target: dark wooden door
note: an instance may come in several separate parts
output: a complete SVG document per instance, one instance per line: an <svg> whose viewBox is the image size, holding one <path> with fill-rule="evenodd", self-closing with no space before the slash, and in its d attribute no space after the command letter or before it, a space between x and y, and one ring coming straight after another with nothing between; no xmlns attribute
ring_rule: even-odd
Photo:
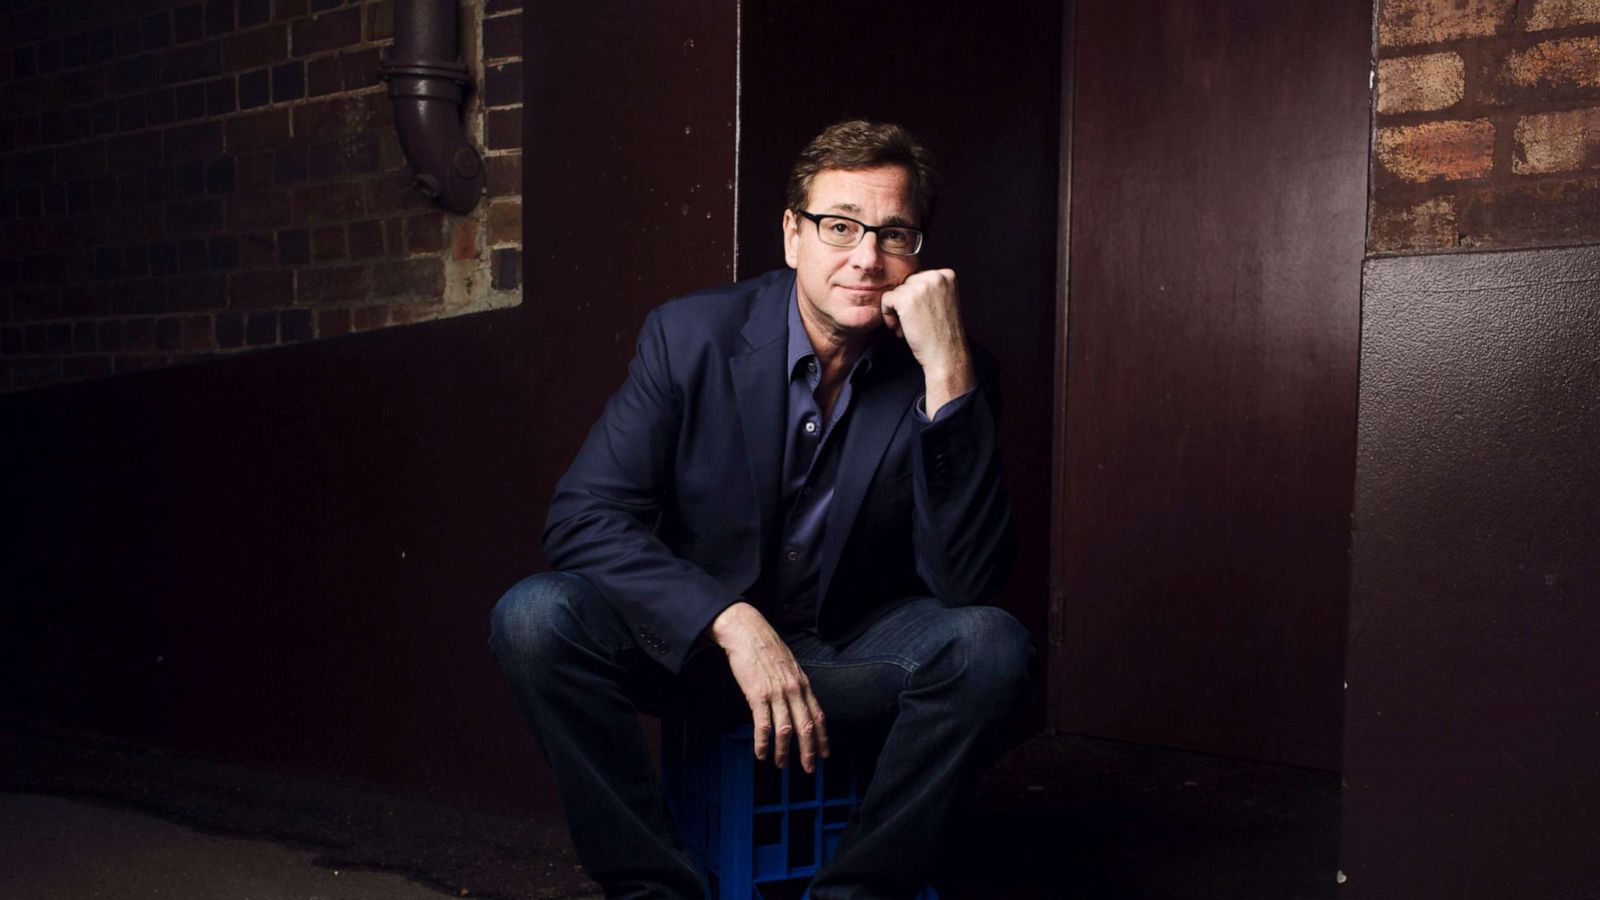
<svg viewBox="0 0 1600 900"><path fill-rule="evenodd" d="M1364 243L1370 5L1339 0L1080 0L1072 21L1070 139L1068 294L1058 429L1050 668L1051 724L1075 732L1328 768L1338 767L1355 424L1361 263Z"/></svg>

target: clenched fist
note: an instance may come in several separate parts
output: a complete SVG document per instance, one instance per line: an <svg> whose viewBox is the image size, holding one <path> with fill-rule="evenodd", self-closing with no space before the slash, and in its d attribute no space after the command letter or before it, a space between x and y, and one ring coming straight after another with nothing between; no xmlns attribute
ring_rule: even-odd
<svg viewBox="0 0 1600 900"><path fill-rule="evenodd" d="M914 272L901 284L881 296L883 322L905 341L924 372L926 387L926 413L931 418L946 402L971 390L975 382L971 359L960 317L956 274L948 268Z"/></svg>

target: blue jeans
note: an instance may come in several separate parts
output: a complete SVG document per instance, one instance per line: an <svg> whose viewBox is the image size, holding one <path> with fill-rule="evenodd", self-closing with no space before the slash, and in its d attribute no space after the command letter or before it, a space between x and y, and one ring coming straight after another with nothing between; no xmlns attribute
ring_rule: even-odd
<svg viewBox="0 0 1600 900"><path fill-rule="evenodd" d="M818 900L914 896L935 868L943 833L962 789L1002 750L1009 721L1027 690L1033 664L1032 637L1010 614L993 607L945 607L933 598L911 598L842 640L827 640L807 630L781 633L808 677L832 733L886 733L874 777L833 859L814 877L810 895ZM585 868L611 898L706 897L699 872L679 844L637 714L673 711L719 724L749 723L749 710L720 650L712 644L694 653L675 677L637 645L627 625L584 578L560 572L525 578L502 597L492 613L490 642L520 706L536 730L558 783L575 848Z"/></svg>

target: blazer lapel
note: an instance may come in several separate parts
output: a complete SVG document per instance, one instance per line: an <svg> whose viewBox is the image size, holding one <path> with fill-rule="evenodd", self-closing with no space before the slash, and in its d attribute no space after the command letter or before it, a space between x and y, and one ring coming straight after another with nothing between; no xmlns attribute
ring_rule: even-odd
<svg viewBox="0 0 1600 900"><path fill-rule="evenodd" d="M817 596L819 606L824 603L845 543L865 495L881 460L902 421L912 414L912 406L922 387L921 370L902 347L886 342L874 363L879 366L869 377L865 389L853 400L838 469L834 496L827 516Z"/></svg>
<svg viewBox="0 0 1600 900"><path fill-rule="evenodd" d="M756 297L742 334L746 352L730 357L728 365L737 400L737 410L750 470L750 476L759 508L763 549L775 529L785 427L787 374L784 370L786 356L787 304L791 298L794 281L792 275L777 279Z"/></svg>

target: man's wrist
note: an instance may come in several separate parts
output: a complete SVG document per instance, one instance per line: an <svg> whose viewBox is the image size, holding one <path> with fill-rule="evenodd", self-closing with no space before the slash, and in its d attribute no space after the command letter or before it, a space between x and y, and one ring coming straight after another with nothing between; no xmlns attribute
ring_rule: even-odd
<svg viewBox="0 0 1600 900"><path fill-rule="evenodd" d="M725 647L727 639L731 637L731 631L737 618L743 614L741 607L755 609L741 598L736 600L714 618L705 633L708 639L719 646Z"/></svg>
<svg viewBox="0 0 1600 900"><path fill-rule="evenodd" d="M963 347L957 358L944 365L924 367L925 393L925 412L931 418L946 403L971 391L976 385L976 379L970 356Z"/></svg>

